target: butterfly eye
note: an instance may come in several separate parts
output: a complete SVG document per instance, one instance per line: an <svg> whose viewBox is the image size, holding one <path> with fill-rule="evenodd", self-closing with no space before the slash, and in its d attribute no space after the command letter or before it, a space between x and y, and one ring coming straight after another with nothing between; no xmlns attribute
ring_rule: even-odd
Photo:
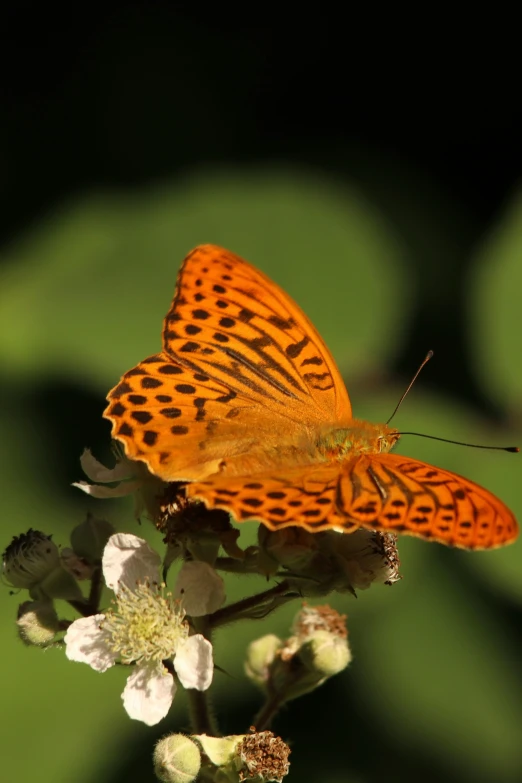
<svg viewBox="0 0 522 783"><path fill-rule="evenodd" d="M395 443L398 438L388 435L380 435L377 439L377 449L378 453L385 453L389 452Z"/></svg>

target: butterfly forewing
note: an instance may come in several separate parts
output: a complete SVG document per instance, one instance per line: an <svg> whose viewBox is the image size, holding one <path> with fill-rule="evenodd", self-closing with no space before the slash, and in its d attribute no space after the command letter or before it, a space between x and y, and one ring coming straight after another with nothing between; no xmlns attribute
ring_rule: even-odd
<svg viewBox="0 0 522 783"><path fill-rule="evenodd" d="M215 245L204 245L195 249L185 260L181 269L172 306L165 319L163 332L164 350L179 362L226 384L245 400L250 400L265 409L268 415L278 414L295 420L320 423L337 421L351 417L351 409L346 389L330 353L306 316L286 293L252 266L237 256Z"/></svg>
<svg viewBox="0 0 522 783"><path fill-rule="evenodd" d="M274 420L268 423L253 404L237 398L236 393L224 384L180 365L168 355L161 353L150 357L125 374L108 396L109 404L103 415L112 422L112 436L124 444L128 458L144 461L152 472L166 481L196 479L218 471L224 457L230 459L239 455L259 451L271 438L281 441L284 436Z"/></svg>

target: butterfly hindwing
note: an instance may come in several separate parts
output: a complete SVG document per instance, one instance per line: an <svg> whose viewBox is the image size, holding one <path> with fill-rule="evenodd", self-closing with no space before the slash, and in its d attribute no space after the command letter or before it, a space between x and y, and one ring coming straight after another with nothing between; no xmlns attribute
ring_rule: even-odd
<svg viewBox="0 0 522 783"><path fill-rule="evenodd" d="M208 506L226 508L239 522L256 518L273 530L295 525L312 532L334 529L349 533L361 527L389 532L408 534L449 545L470 549L494 548L510 542L517 537L517 524L513 515L501 501L486 490L462 477L419 461L392 454L377 454L355 457L343 463L296 467L273 473L233 478L215 477L187 486L187 495L204 501Z"/></svg>
<svg viewBox="0 0 522 783"><path fill-rule="evenodd" d="M357 519L363 527L407 534L463 548L490 548L500 546L514 540L517 535L517 523L511 511L493 494L476 484L456 474L413 459L394 454L377 454L362 456L344 465L338 494L340 510L349 518Z"/></svg>
<svg viewBox="0 0 522 783"><path fill-rule="evenodd" d="M210 477L205 481L189 484L186 489L188 496L203 501L207 506L227 509L239 523L249 519L258 519L272 530L293 526L298 526L310 532L318 532L345 524L347 533L361 526L355 521L350 524L339 515L336 505L336 494L339 476L339 464L305 465L247 477L225 478L218 476Z"/></svg>

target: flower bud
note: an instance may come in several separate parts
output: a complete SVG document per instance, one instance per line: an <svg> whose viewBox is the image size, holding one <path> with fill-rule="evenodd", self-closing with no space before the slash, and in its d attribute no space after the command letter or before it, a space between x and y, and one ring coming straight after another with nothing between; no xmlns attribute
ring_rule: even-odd
<svg viewBox="0 0 522 783"><path fill-rule="evenodd" d="M338 674L346 668L351 659L351 654L346 637L342 638L326 630L317 630L301 647L299 651L299 658L309 670L315 674L322 680Z"/></svg>
<svg viewBox="0 0 522 783"><path fill-rule="evenodd" d="M36 600L57 598L80 601L84 600L82 593L74 577L61 566L59 550L50 537L41 532L30 529L27 533L15 537L4 553L3 573L7 580L12 586L29 590L30 597Z"/></svg>
<svg viewBox="0 0 522 783"><path fill-rule="evenodd" d="M59 567L60 560L58 547L54 543L50 537L39 531L29 529L26 533L14 538L3 554L3 573L10 585L17 588L30 589L51 573L55 568Z"/></svg>
<svg viewBox="0 0 522 783"><path fill-rule="evenodd" d="M179 572L174 591L174 597L180 598L184 610L189 616L196 617L211 614L221 607L225 599L225 589L223 579L208 563L201 561L186 561Z"/></svg>
<svg viewBox="0 0 522 783"><path fill-rule="evenodd" d="M53 642L56 634L60 629L60 623L56 612L51 602L45 601L27 601L19 606L17 621L18 632L21 639L28 645L40 646L44 647Z"/></svg>
<svg viewBox="0 0 522 783"><path fill-rule="evenodd" d="M273 646L273 658L267 665L266 672L257 673L257 679L247 671L256 684L264 685L272 694L276 694L281 702L289 701L316 689L328 678L342 671L349 663L351 656L347 640L346 618L327 605L323 606L309 607L305 605L295 618L293 627L294 633L285 641Z"/></svg>
<svg viewBox="0 0 522 783"><path fill-rule="evenodd" d="M88 513L86 519L73 529L70 536L71 547L76 555L90 564L96 564L101 562L103 551L108 540L112 534L116 532L112 524L105 520L96 518L90 513Z"/></svg>
<svg viewBox="0 0 522 783"><path fill-rule="evenodd" d="M247 655L245 663L245 671L250 680L259 687L264 689L270 677L270 668L278 651L283 645L282 639L273 634L268 634L250 643L247 649Z"/></svg>
<svg viewBox="0 0 522 783"><path fill-rule="evenodd" d="M201 766L201 756L197 745L191 738L181 734L173 734L160 740L155 747L153 757L154 771L159 780L165 783L191 783L196 780Z"/></svg>

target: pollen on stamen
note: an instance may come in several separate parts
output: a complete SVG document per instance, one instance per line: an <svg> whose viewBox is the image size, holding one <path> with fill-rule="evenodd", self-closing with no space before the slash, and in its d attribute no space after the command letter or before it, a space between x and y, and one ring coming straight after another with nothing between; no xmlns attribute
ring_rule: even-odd
<svg viewBox="0 0 522 783"><path fill-rule="evenodd" d="M174 655L179 644L188 637L188 624L184 621L185 613L178 600L174 599L171 593L165 591L165 585L145 583L140 583L132 590L123 584L119 586L117 596L102 622L102 628L108 634L110 647L123 663L158 661L170 658Z"/></svg>

